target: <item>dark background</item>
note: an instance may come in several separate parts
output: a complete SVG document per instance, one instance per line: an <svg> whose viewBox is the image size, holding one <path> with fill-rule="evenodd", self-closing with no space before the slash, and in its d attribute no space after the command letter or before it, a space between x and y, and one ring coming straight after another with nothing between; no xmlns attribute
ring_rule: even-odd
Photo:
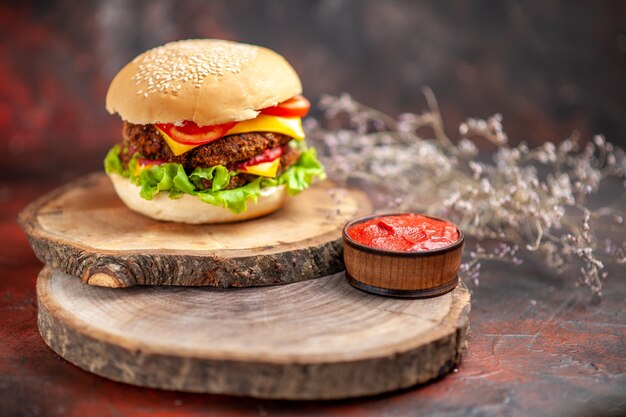
<svg viewBox="0 0 626 417"><path fill-rule="evenodd" d="M348 91L360 101L392 114L423 109L422 85L431 86L439 99L450 135L457 136L457 125L466 117L504 113L505 127L513 141L525 140L535 144L548 140L559 141L577 129L585 141L594 133L603 133L616 144L626 141L626 2L614 1L423 1L377 0L257 1L64 1L7 2L0 4L0 129L3 133L0 176L14 181L29 175L60 181L99 168L106 148L119 139L120 120L104 111L104 98L109 81L123 65L144 50L172 40L199 37L216 37L265 45L285 55L302 77L306 95L315 102L321 94Z"/></svg>

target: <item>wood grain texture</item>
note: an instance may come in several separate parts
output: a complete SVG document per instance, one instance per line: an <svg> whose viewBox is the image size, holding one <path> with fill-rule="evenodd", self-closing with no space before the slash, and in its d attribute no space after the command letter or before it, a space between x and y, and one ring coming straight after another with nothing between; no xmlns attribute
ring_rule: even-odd
<svg viewBox="0 0 626 417"><path fill-rule="evenodd" d="M369 395L408 387L442 375L452 369L466 350L470 294L463 286L441 297L424 300L401 300L365 294L350 287L341 274L283 286L225 290L203 287L140 287L117 290L86 285L66 274L45 267L38 278L37 289L39 307L38 322L41 335L47 344L62 357L86 370L112 379L137 385L182 391L221 393L268 398L297 399L330 399Z"/></svg>
<svg viewBox="0 0 626 417"><path fill-rule="evenodd" d="M28 206L20 215L20 222L38 258L44 263L94 285L113 287L129 287L135 285L194 285L228 287L257 286L290 283L332 274L343 270L341 228L349 218L371 211L371 205L363 193L335 188L331 182L320 183L290 200L280 211L258 219L233 224L217 225L191 225L156 221L131 211L117 198L108 179L104 174L92 174L49 193Z"/></svg>

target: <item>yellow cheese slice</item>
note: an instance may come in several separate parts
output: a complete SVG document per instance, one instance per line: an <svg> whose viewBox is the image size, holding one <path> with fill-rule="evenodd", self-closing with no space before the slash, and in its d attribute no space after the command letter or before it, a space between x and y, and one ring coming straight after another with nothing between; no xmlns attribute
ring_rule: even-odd
<svg viewBox="0 0 626 417"><path fill-rule="evenodd" d="M239 122L232 128L228 131L226 135L256 132L268 132L284 134L300 141L304 139L304 133L301 118L289 118L265 115L260 115L254 119ZM164 132L157 127L157 128L176 157L190 150L202 145L203 144L193 145L188 145L179 143L175 141Z"/></svg>
<svg viewBox="0 0 626 417"><path fill-rule="evenodd" d="M228 131L227 135L254 132L270 132L283 134L300 141L304 139L305 135L303 130L301 118L289 118L265 115L261 114L254 119L239 122L232 128Z"/></svg>
<svg viewBox="0 0 626 417"><path fill-rule="evenodd" d="M133 173L134 176L139 176L139 175L144 168L144 166L143 165L137 164Z"/></svg>
<svg viewBox="0 0 626 417"><path fill-rule="evenodd" d="M133 173L134 176L139 176L142 170L153 168L151 167L161 164L158 162L153 162L141 163L137 162L136 166L135 164L135 169Z"/></svg>
<svg viewBox="0 0 626 417"><path fill-rule="evenodd" d="M260 163L258 164L245 167L244 172L260 176L274 178L276 175L280 165L280 157L272 161Z"/></svg>
<svg viewBox="0 0 626 417"><path fill-rule="evenodd" d="M196 145L188 145L179 143L175 141L170 137L162 130L155 126L162 136L172 151L175 156L178 156L188 151L201 145L202 144Z"/></svg>

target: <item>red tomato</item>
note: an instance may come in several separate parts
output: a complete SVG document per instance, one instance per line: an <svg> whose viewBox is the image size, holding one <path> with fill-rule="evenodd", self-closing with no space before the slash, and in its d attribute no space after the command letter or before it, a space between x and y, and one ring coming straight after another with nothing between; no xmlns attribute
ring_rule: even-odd
<svg viewBox="0 0 626 417"><path fill-rule="evenodd" d="M162 164L167 162L164 160L153 160L145 158L137 158L137 164L140 166L145 167L149 167Z"/></svg>
<svg viewBox="0 0 626 417"><path fill-rule="evenodd" d="M208 126L199 126L195 123L191 121L186 121L180 126L172 124L156 124L157 128L159 129L167 135L173 140L179 143L189 145L196 145L209 143L221 138L237 123L235 122L231 122Z"/></svg>
<svg viewBox="0 0 626 417"><path fill-rule="evenodd" d="M276 159L282 157L286 149L286 145L273 148L269 148L263 151L262 153L255 156L246 161L240 162L236 165L238 169L245 169L246 167L256 165L262 163L274 161Z"/></svg>
<svg viewBox="0 0 626 417"><path fill-rule="evenodd" d="M144 158L138 158L137 160L137 164L134 171L134 175L137 176L139 175L141 171L145 169L149 169L153 167L167 162L163 160L152 160Z"/></svg>
<svg viewBox="0 0 626 417"><path fill-rule="evenodd" d="M275 106L266 108L261 110L261 114L283 117L305 117L310 108L310 103L303 95L297 95Z"/></svg>

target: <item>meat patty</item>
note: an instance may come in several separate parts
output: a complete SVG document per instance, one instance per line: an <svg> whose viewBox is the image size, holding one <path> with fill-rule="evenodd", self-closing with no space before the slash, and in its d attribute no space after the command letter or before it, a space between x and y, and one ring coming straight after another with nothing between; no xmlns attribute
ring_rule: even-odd
<svg viewBox="0 0 626 417"><path fill-rule="evenodd" d="M137 152L147 159L181 163L188 173L197 167L208 167L216 165L220 165L232 167L236 162L245 161L261 153L266 149L286 145L292 138L285 135L268 132L260 132L240 134L226 136L208 144L197 147L179 156L175 156L161 134L154 125L138 125L124 122L122 150L120 157L124 166L127 167L131 157ZM300 151L286 146L286 152L282 155L279 171L279 175L300 158ZM233 177L226 188L230 189L242 186L256 179L256 175L242 173ZM202 184L205 189L211 188L211 181L203 180Z"/></svg>
<svg viewBox="0 0 626 417"><path fill-rule="evenodd" d="M277 176L283 173L289 167L297 162L301 154L299 150L287 147L280 161L280 165ZM251 182L258 177L257 175L241 173L232 177L225 189L231 189L239 187ZM212 187L212 182L208 180L202 180L202 185L203 189L208 189Z"/></svg>
<svg viewBox="0 0 626 417"><path fill-rule="evenodd" d="M226 136L208 144L197 147L179 156L175 156L159 132L154 125L138 125L125 122L123 130L123 141L122 148L128 152L122 152L123 161L126 165L131 156L137 151L146 158L171 162L181 163L185 169L192 170L197 167L206 167L218 165L225 166L232 163L247 160L261 153L266 149L287 144L292 138L282 134L267 132L259 132L239 134Z"/></svg>

